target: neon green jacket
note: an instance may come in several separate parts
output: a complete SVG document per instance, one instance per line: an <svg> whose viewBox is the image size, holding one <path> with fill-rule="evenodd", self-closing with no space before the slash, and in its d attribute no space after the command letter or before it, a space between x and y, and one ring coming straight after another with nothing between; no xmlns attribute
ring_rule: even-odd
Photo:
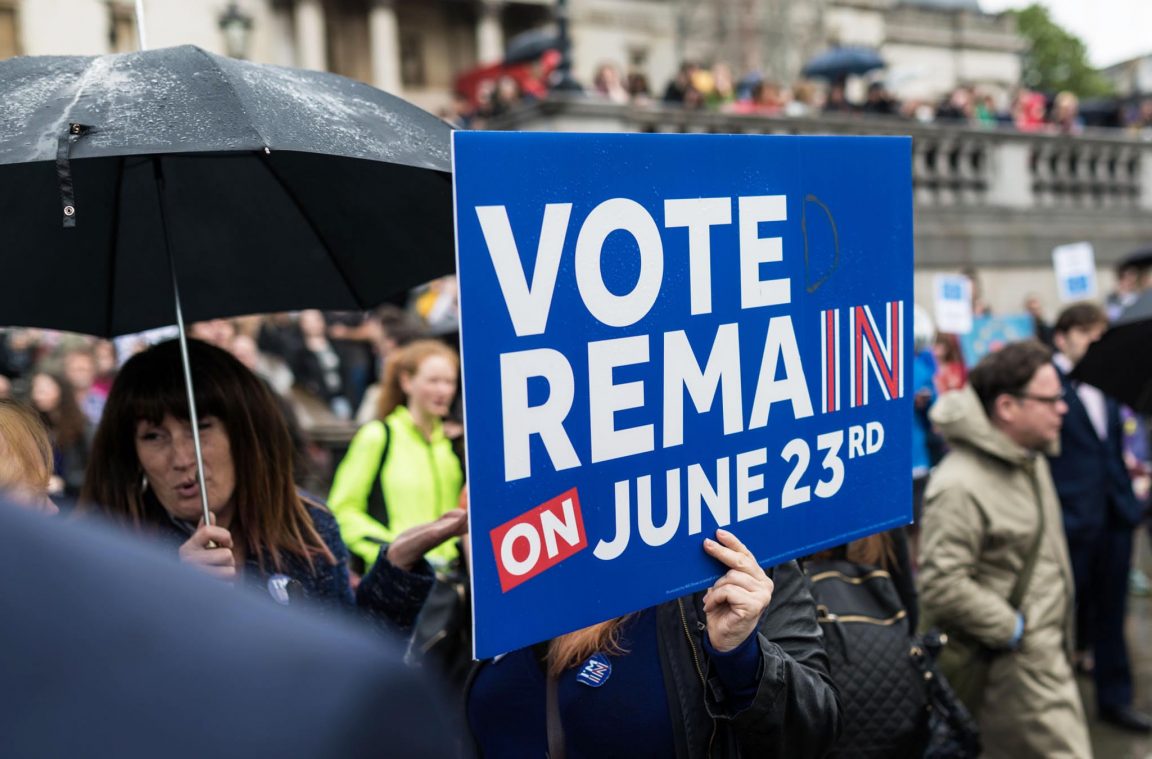
<svg viewBox="0 0 1152 759"><path fill-rule="evenodd" d="M434 520L458 505L463 479L461 465L439 422L434 427L430 442L425 440L406 406L398 406L387 418L386 423L379 420L368 423L357 432L336 472L327 502L339 525L342 537L351 552L362 559L368 569L375 562L382 543L391 542L397 534L408 528ZM381 476L381 484L389 517L387 527L368 514L368 504L376 472L380 470L380 464L389 432L394 435ZM454 542L449 542L429 552L427 557L434 565L447 563L458 556Z"/></svg>

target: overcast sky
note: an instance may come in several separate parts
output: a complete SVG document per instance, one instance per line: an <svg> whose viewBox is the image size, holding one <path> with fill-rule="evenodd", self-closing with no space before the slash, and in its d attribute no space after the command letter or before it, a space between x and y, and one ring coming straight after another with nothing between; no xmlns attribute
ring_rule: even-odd
<svg viewBox="0 0 1152 759"><path fill-rule="evenodd" d="M1058 23L1081 38L1087 45L1091 64L1101 67L1146 54L1152 54L1152 0L1041 0ZM979 0L982 7L987 13L1025 7L1031 4L1031 0Z"/></svg>

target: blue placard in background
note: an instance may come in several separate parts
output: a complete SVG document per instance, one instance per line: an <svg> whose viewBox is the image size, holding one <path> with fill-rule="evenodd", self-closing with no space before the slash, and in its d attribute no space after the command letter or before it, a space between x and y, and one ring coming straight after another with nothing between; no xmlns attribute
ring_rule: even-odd
<svg viewBox="0 0 1152 759"><path fill-rule="evenodd" d="M909 362L912 357L912 212L910 139L686 135L603 135L455 132L454 171L474 594L475 654L491 656L708 587L722 571L702 550L702 540L726 524L766 566L911 521Z"/></svg>
<svg viewBox="0 0 1152 759"><path fill-rule="evenodd" d="M973 366L989 353L996 351L1008 343L1035 337L1035 320L1030 314L1016 314L1014 315L974 317L972 331L959 337L964 359L968 366Z"/></svg>

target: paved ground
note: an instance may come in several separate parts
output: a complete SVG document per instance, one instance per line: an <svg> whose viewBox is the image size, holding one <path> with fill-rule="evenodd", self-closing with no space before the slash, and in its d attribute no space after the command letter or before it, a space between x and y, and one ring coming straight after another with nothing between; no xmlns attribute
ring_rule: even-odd
<svg viewBox="0 0 1152 759"><path fill-rule="evenodd" d="M1135 706L1147 713L1152 713L1152 597L1130 597L1128 632L1129 648L1136 680ZM1136 736L1093 720L1094 704L1093 687L1088 679L1080 678L1081 691L1090 720L1091 735L1096 759L1152 759L1152 736ZM1149 550L1147 532L1140 531L1137 550L1144 570L1152 575L1152 554Z"/></svg>

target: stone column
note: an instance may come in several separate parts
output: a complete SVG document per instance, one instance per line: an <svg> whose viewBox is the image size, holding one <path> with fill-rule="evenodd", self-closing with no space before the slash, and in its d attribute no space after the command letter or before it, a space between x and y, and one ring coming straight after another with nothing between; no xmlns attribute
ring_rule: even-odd
<svg viewBox="0 0 1152 759"><path fill-rule="evenodd" d="M1134 148L1140 152L1139 167L1138 206L1147 211L1152 211L1152 147L1145 144Z"/></svg>
<svg viewBox="0 0 1152 759"><path fill-rule="evenodd" d="M1030 169L1031 151L1030 142L1026 139L1003 139L988 143L988 187L986 202L989 206L1005 208L1028 209L1035 207L1036 199L1033 194L1031 167Z"/></svg>
<svg viewBox="0 0 1152 759"><path fill-rule="evenodd" d="M478 5L479 17L476 32L476 38L478 63L486 64L500 61L503 57L505 43L501 19L502 12L505 4L505 0L479 0Z"/></svg>
<svg viewBox="0 0 1152 759"><path fill-rule="evenodd" d="M328 68L326 41L326 32L323 8L320 0L297 0L295 7L295 16L297 65L303 68L322 71Z"/></svg>
<svg viewBox="0 0 1152 759"><path fill-rule="evenodd" d="M371 0L369 11L369 32L372 61L372 74L374 86L393 94L401 94L402 90L399 27L393 0Z"/></svg>

